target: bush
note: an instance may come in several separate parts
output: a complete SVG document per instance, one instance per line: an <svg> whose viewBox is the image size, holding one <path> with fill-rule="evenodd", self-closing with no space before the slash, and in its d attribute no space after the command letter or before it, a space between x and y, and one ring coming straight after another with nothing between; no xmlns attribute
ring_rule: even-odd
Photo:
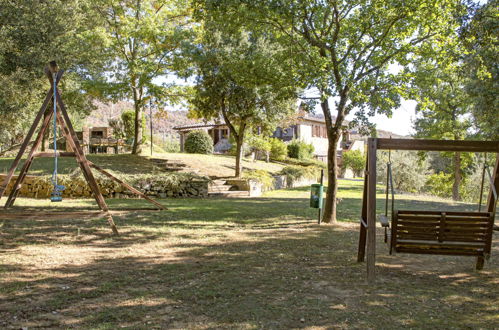
<svg viewBox="0 0 499 330"><path fill-rule="evenodd" d="M303 159L308 159L312 158L314 150L314 149L313 145L300 140L292 140L287 146L288 155L290 158L294 158L302 160Z"/></svg>
<svg viewBox="0 0 499 330"><path fill-rule="evenodd" d="M315 166L286 166L281 170L279 174L286 176L288 182L292 182L304 178L313 179L318 177L321 169Z"/></svg>
<svg viewBox="0 0 499 330"><path fill-rule="evenodd" d="M189 132L186 138L185 145L185 151L188 153L209 154L213 153L213 141L209 134L202 130L196 130Z"/></svg>
<svg viewBox="0 0 499 330"><path fill-rule="evenodd" d="M253 170L249 171L245 171L243 174L243 178L247 179L251 179L255 180L259 182L263 185L264 190L269 190L273 188L274 184L274 178L268 171L262 170Z"/></svg>
<svg viewBox="0 0 499 330"><path fill-rule="evenodd" d="M442 172L430 175L426 183L427 185L428 192L433 195L446 198L452 196L453 178L452 174L449 174Z"/></svg>
<svg viewBox="0 0 499 330"><path fill-rule="evenodd" d="M353 171L355 176L361 176L362 171L364 170L366 161L366 157L358 150L350 150L352 151L347 151L343 153L342 158L342 170L349 169Z"/></svg>
<svg viewBox="0 0 499 330"><path fill-rule="evenodd" d="M306 166L315 166L322 169L327 169L327 163L318 160L312 159L301 160L287 157L283 161L283 162L291 165Z"/></svg>
<svg viewBox="0 0 499 330"><path fill-rule="evenodd" d="M270 138L262 136L263 135L249 135L247 141L249 146L254 153L255 151L255 159L262 159L261 155L265 155L265 160L268 161L268 157L271 150L271 145Z"/></svg>
<svg viewBox="0 0 499 330"><path fill-rule="evenodd" d="M121 126L120 129L121 130L120 134L124 135L125 139L130 143L133 141L135 132L135 122L134 124L135 116L135 110L124 110L121 115L121 123L112 123L116 126ZM142 120L142 135L143 141L147 141L146 120L144 114Z"/></svg>
<svg viewBox="0 0 499 330"><path fill-rule="evenodd" d="M281 140L277 138L271 138L270 141L271 146L270 153L270 158L274 160L281 161L285 160L285 159L287 155L287 147L285 143Z"/></svg>

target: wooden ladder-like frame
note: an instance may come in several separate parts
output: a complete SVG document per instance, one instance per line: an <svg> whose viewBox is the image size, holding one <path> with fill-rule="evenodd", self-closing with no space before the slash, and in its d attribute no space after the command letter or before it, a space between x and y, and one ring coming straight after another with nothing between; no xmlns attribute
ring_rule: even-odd
<svg viewBox="0 0 499 330"><path fill-rule="evenodd" d="M33 162L34 158L39 157L54 157L54 153L44 152L37 152L40 145L53 117L53 113L52 109L48 107L51 101L56 103L58 109L56 120L69 146L73 152L58 152L58 157L75 157L86 180L99 207L103 212L114 234L118 235L118 231L108 207L91 170L91 167L95 169L124 187L124 188L154 204L158 210L166 210L164 206L128 184L118 179L108 172L98 166L87 160L78 139L61 96L59 89L56 89L56 99L54 100L54 87L53 75L55 72L56 76L55 86L58 85L65 70L58 70L56 62L52 62L45 68L45 72L52 88L47 92L45 99L32 124L0 188L0 199L9 185L16 170L37 128L42 120L42 124L35 139L13 187L4 206L5 209L12 207L19 193L25 178Z"/></svg>

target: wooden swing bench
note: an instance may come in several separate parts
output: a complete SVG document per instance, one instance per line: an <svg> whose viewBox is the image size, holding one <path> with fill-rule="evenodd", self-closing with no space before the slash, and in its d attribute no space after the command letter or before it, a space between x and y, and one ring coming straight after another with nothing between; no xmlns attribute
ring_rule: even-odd
<svg viewBox="0 0 499 330"><path fill-rule="evenodd" d="M496 161L492 175L485 163L484 164L478 212L394 210L394 192L391 174L391 163L390 154L387 166L387 176L385 210L385 214L379 217L380 224L385 228L385 242L387 242L388 230L390 226L388 215L389 186L392 194L391 213L392 217L390 247L390 252L468 256L477 256L476 270L483 269L484 260L488 258L491 252L492 238L495 218L499 187L499 141L464 141L369 138L360 224L359 241L357 260L361 262L367 257L367 281L372 284L375 280L376 238L376 217L377 181L376 177L377 167L377 150L399 150L492 153L496 153ZM490 189L487 199L486 212L481 212L482 196L484 185L485 173L487 173L490 183Z"/></svg>
<svg viewBox="0 0 499 330"><path fill-rule="evenodd" d="M399 210L394 212L391 230L390 254L393 252L445 255L470 256L477 256L476 270L483 269L484 261L490 256L491 250L494 216L493 212L454 212Z"/></svg>

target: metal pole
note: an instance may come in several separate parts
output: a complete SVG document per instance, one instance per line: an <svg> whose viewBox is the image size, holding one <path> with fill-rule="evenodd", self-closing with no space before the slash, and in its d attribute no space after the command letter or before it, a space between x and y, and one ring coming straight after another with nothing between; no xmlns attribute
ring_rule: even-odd
<svg viewBox="0 0 499 330"><path fill-rule="evenodd" d="M150 151L151 157L153 154L153 126L152 109L152 96L149 101L150 119Z"/></svg>
<svg viewBox="0 0 499 330"><path fill-rule="evenodd" d="M322 216L322 206L318 211L318 222L319 226L321 224ZM321 186L320 189L323 189L324 172L324 171L325 170L321 169L321 173L320 182ZM319 194L319 196L322 196L322 194Z"/></svg>

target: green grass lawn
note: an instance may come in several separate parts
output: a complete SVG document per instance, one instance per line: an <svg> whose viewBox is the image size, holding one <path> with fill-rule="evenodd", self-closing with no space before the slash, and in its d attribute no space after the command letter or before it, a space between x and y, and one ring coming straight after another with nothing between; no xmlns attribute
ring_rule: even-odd
<svg viewBox="0 0 499 330"><path fill-rule="evenodd" d="M316 210L308 208L308 188L269 192L259 199L169 199L161 200L170 210L160 212L142 211L115 213L115 221L122 235L114 238L104 219L78 219L52 220L37 216L36 207L63 210L95 209L93 200L68 200L56 205L44 200L18 199L17 207L33 209L33 216L18 220L1 220L0 225L0 328L63 328L76 327L98 329L130 328L135 329L165 328L184 329L230 328L245 329L268 328L422 328L498 328L499 244L495 233L492 257L481 273L474 270L475 258L399 254L389 256L379 227L377 265L378 281L375 287L365 285L365 264L356 263L358 221L362 182L341 180L338 226L316 225ZM476 206L419 196L399 196L397 203L401 208L434 209L474 209ZM142 207L147 205L143 200L108 200L111 209ZM382 213L383 195L381 189L378 196L378 210Z"/></svg>
<svg viewBox="0 0 499 330"><path fill-rule="evenodd" d="M178 153L155 153L152 157L174 160L179 160L183 162L191 168L197 170L200 175L223 177L229 177L234 176L235 160L234 156L222 155L209 155ZM151 173L154 169L147 156L140 156L128 154L111 155L103 154L98 155L91 154L86 157L96 164L105 169L111 170L119 174L132 174ZM29 174L38 175L47 175L53 173L54 163L53 158L36 158L30 169ZM268 163L261 161L252 161L245 159L242 162L243 168L247 170L253 170L257 169L264 170L274 173L279 172L284 166L274 163ZM78 167L76 160L73 158L59 158L59 173L66 174L70 173ZM0 173L6 173L10 167L14 158L12 157L0 158ZM18 167L17 171L18 173L23 163L23 160Z"/></svg>

